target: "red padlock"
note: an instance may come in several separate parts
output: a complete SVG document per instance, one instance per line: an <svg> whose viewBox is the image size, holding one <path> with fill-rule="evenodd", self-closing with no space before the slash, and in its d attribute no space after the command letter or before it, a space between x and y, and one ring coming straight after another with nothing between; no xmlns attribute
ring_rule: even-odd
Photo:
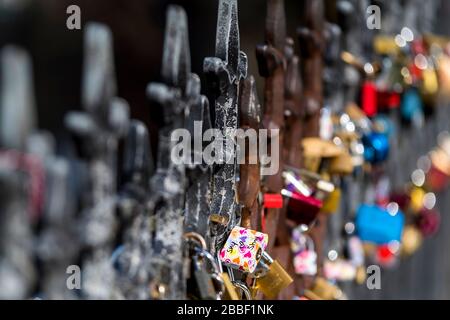
<svg viewBox="0 0 450 320"><path fill-rule="evenodd" d="M400 105L401 100L400 95L399 93L394 91L389 91L387 99L386 104L389 109L394 109L399 107Z"/></svg>
<svg viewBox="0 0 450 320"><path fill-rule="evenodd" d="M390 202L394 202L398 204L400 209L404 212L405 212L408 210L411 200L411 199L410 195L405 192L400 191L396 191L398 192L391 193L390 198Z"/></svg>
<svg viewBox="0 0 450 320"><path fill-rule="evenodd" d="M265 193L263 197L263 202L264 208L271 209L279 209L283 207L283 199L281 194L275 194Z"/></svg>
<svg viewBox="0 0 450 320"><path fill-rule="evenodd" d="M376 115L377 113L378 100L377 99L377 90L376 86L374 82L369 80L366 80L363 84L361 88L361 107L364 112L368 117L372 117Z"/></svg>
<svg viewBox="0 0 450 320"><path fill-rule="evenodd" d="M389 110L398 108L400 105L401 100L399 92L387 90L385 91L378 91L377 96L378 110L383 110L387 111Z"/></svg>
<svg viewBox="0 0 450 320"><path fill-rule="evenodd" d="M440 221L440 214L435 210L422 209L419 213L416 223L423 236L427 237L435 235L439 229Z"/></svg>
<svg viewBox="0 0 450 320"><path fill-rule="evenodd" d="M386 245L381 245L377 247L375 260L381 265L387 267L391 266L395 263L396 257L396 256L387 243Z"/></svg>
<svg viewBox="0 0 450 320"><path fill-rule="evenodd" d="M411 44L411 49L413 53L413 54L417 55L418 54L425 54L426 52L425 44L423 38L420 38L413 40Z"/></svg>
<svg viewBox="0 0 450 320"><path fill-rule="evenodd" d="M431 190L436 191L441 191L445 189L448 185L449 181L449 176L445 173L436 167L437 166L432 165L428 172L426 174L426 184Z"/></svg>
<svg viewBox="0 0 450 320"><path fill-rule="evenodd" d="M295 222L300 225L301 224L309 225L315 220L323 205L322 201L312 196L306 196L299 193L283 189L282 192L283 195L289 198L287 214L287 217Z"/></svg>

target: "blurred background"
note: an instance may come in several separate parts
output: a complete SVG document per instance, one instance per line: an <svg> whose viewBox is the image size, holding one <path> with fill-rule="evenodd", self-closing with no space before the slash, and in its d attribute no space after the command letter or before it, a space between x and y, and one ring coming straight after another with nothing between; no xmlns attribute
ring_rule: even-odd
<svg viewBox="0 0 450 320"><path fill-rule="evenodd" d="M192 65L192 71L202 76L203 57L214 56L217 1L193 0L28 0L0 0L0 48L9 43L20 45L30 53L33 65L38 124L39 128L49 130L57 137L58 149L63 153L69 135L64 127L63 118L68 111L81 109L81 87L83 44L83 30L70 30L66 29L67 7L73 4L80 6L82 26L91 21L103 22L111 28L114 40L115 63L118 86L118 95L130 103L131 116L146 123L150 131L153 151L157 147L156 134L162 118L161 111L149 105L145 95L145 88L149 82L160 80L160 74L166 7L173 3L182 5L188 14ZM382 270L382 290L372 290L349 283L342 286L351 299L450 299L450 254L448 248L450 241L450 194L446 191L438 195L438 206L441 213L441 229L437 235L427 240L413 256L403 259L395 267ZM394 34L407 21L413 21L418 32L431 32L443 35L450 35L450 1L419 1L396 0L392 1L372 1L381 6L382 22L381 33ZM436 136L443 130L449 130L450 117L449 106L443 106L427 120L424 127L400 129L404 133L398 135L388 166L391 177L400 184L405 182L416 165L416 160L436 145ZM239 16L241 40L241 48L249 57L249 73L256 76L260 99L262 99L263 78L259 77L254 53L256 44L263 42L266 10L266 0L244 0L239 2ZM302 23L302 0L286 0L288 34L294 37L296 28ZM395 2L401 9L408 5L416 8L414 17L405 16L407 11L400 10L394 20L384 19L384 8L393 7ZM325 4L327 21L339 23L334 0L326 0ZM364 36L355 35L353 40L364 53ZM355 30L367 35L370 39L371 33L367 30ZM369 1L361 1L367 7Z"/></svg>

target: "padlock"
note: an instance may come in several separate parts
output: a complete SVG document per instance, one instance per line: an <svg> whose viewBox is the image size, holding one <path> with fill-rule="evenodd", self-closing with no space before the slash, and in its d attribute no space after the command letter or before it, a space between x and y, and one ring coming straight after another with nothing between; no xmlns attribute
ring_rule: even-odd
<svg viewBox="0 0 450 320"><path fill-rule="evenodd" d="M337 259L333 261L327 260L324 263L324 274L326 278L330 280L341 281L353 281L356 277L357 271L357 267L347 260L341 259Z"/></svg>
<svg viewBox="0 0 450 320"><path fill-rule="evenodd" d="M356 273L355 280L356 284L361 285L365 283L366 281L367 276L366 269L364 266L361 266L357 268Z"/></svg>
<svg viewBox="0 0 450 320"><path fill-rule="evenodd" d="M435 68L430 66L422 71L422 81L420 89L420 93L425 104L432 107L435 105L439 89L438 77ZM429 60L428 64L432 63Z"/></svg>
<svg viewBox="0 0 450 320"><path fill-rule="evenodd" d="M440 148L436 148L430 152L429 156L432 164L433 165L443 172L450 176L450 156L447 150L444 149L439 147Z"/></svg>
<svg viewBox="0 0 450 320"><path fill-rule="evenodd" d="M353 173L354 168L354 164L352 156L347 152L345 152L340 155L331 159L329 164L328 171L330 174L343 176L344 175L349 175Z"/></svg>
<svg viewBox="0 0 450 320"><path fill-rule="evenodd" d="M377 108L378 103L377 100L377 90L376 85L373 81L369 80L365 80L362 85L361 90L361 107L363 111L368 117L372 117L376 115L378 111Z"/></svg>
<svg viewBox="0 0 450 320"><path fill-rule="evenodd" d="M346 246L346 252L348 260L354 265L358 267L363 266L365 261L363 244L362 243L359 237L355 236L350 236L347 241Z"/></svg>
<svg viewBox="0 0 450 320"><path fill-rule="evenodd" d="M356 220L355 223L357 234L362 241L375 243L376 244L387 244L393 241L400 242L404 221L404 214L399 210L398 205L393 203L385 209L378 206L363 204L357 210Z"/></svg>
<svg viewBox="0 0 450 320"><path fill-rule="evenodd" d="M232 229L232 230L224 246L219 253L219 258L225 266L240 270L245 272L252 273L255 269L260 259L268 244L268 235L254 230L247 229L237 226Z"/></svg>
<svg viewBox="0 0 450 320"><path fill-rule="evenodd" d="M295 228L292 233L291 248L294 254L293 263L295 270L296 274L302 275L315 276L317 273L317 254L314 248L314 243L312 239L308 236L302 233L300 228Z"/></svg>
<svg viewBox="0 0 450 320"><path fill-rule="evenodd" d="M286 171L283 172L282 175L285 180L286 190L298 192L306 196L310 196L314 193L317 198L322 198L326 196L335 190L334 184L330 182L330 178L328 174L324 173L321 175L304 169L300 169L294 168L290 166L285 165Z"/></svg>
<svg viewBox="0 0 450 320"><path fill-rule="evenodd" d="M380 110L386 110L386 111L399 108L400 107L401 99L400 93L393 90L380 90L377 92L377 96L378 108Z"/></svg>
<svg viewBox="0 0 450 320"><path fill-rule="evenodd" d="M266 297L270 299L274 299L283 289L290 285L294 281L291 277L277 261L272 259L266 252L262 252L262 257L255 272L251 275L256 278L256 286Z"/></svg>
<svg viewBox="0 0 450 320"><path fill-rule="evenodd" d="M360 132L366 132L370 126L370 121L364 114L359 107L353 104L354 105L348 105L346 109L353 115L343 113L338 120L339 124L339 129L336 130L336 137L340 143L341 146L344 153L331 159L328 168L329 174L345 175L352 174L355 168L361 166L364 160L363 157L364 147L360 140Z"/></svg>
<svg viewBox="0 0 450 320"><path fill-rule="evenodd" d="M299 176L292 172L288 171L283 171L282 175L285 181L286 190L300 193L306 196L310 196L313 192L313 191L312 187L307 184L306 182L299 178Z"/></svg>
<svg viewBox="0 0 450 320"><path fill-rule="evenodd" d="M372 120L373 126L376 132L381 133L385 135L389 138L390 137L395 133L395 129L394 125L392 121L388 116L379 114L381 115L378 115Z"/></svg>
<svg viewBox="0 0 450 320"><path fill-rule="evenodd" d="M383 208L387 206L390 202L390 188L391 184L389 178L385 176L381 176L375 184L374 192L375 190L375 196L374 203Z"/></svg>
<svg viewBox="0 0 450 320"><path fill-rule="evenodd" d="M238 293L237 295L236 289L232 282L231 282L230 278L226 272L222 272L222 277L224 284L225 289L223 294L222 296L222 300L239 300Z"/></svg>
<svg viewBox="0 0 450 320"><path fill-rule="evenodd" d="M321 211L330 214L336 213L339 208L341 199L341 191L339 188L335 188L328 196L325 200Z"/></svg>
<svg viewBox="0 0 450 320"><path fill-rule="evenodd" d="M371 125L371 121L370 120L364 113L359 106L354 103L350 103L346 106L345 110L344 119L342 120L346 120L344 124L346 125L350 121L352 122L359 128L364 132L365 132L370 129Z"/></svg>
<svg viewBox="0 0 450 320"><path fill-rule="evenodd" d="M362 142L364 146L364 160L372 164L378 164L387 160L389 153L389 142L388 137L384 134L376 132L371 132L362 136Z"/></svg>
<svg viewBox="0 0 450 320"><path fill-rule="evenodd" d="M424 198L426 193L424 189L419 187L412 187L410 191L410 200L411 198L410 205L410 210L414 213L418 213L423 207Z"/></svg>
<svg viewBox="0 0 450 320"><path fill-rule="evenodd" d="M439 229L440 221L440 215L436 210L423 208L419 213L416 220L416 224L419 229L421 233L424 237L429 237L435 235Z"/></svg>
<svg viewBox="0 0 450 320"><path fill-rule="evenodd" d="M449 185L449 181L450 177L445 173L433 165L432 165L426 174L426 184L428 188L432 190L437 192L442 191Z"/></svg>
<svg viewBox="0 0 450 320"><path fill-rule="evenodd" d="M284 189L282 191L282 195L289 198L287 213L287 217L292 220L298 224L310 225L315 220L323 205L322 201L312 196L305 196L302 194L294 191L294 192Z"/></svg>
<svg viewBox="0 0 450 320"><path fill-rule="evenodd" d="M444 151L445 151L449 158L450 156L450 133L446 131L442 132L438 135L438 147Z"/></svg>
<svg viewBox="0 0 450 320"><path fill-rule="evenodd" d="M271 194L267 193L263 195L263 204L264 208L269 209L278 209L283 207L283 199L281 194Z"/></svg>
<svg viewBox="0 0 450 320"><path fill-rule="evenodd" d="M251 290L248 287L244 282L236 280L234 280L233 282L232 280L232 285L237 289L241 291L239 300L243 300L242 299L244 295L246 300L251 300L253 299Z"/></svg>
<svg viewBox="0 0 450 320"><path fill-rule="evenodd" d="M408 71L409 73L407 77L405 77L405 83L410 84L417 84L420 80L422 78L423 70L416 65L415 63L412 63L408 65Z"/></svg>
<svg viewBox="0 0 450 320"><path fill-rule="evenodd" d="M443 190L448 184L450 177L450 158L447 153L441 148L437 148L430 152L429 156L431 161L431 166L426 175L426 182L427 186L434 190L439 191Z"/></svg>
<svg viewBox="0 0 450 320"><path fill-rule="evenodd" d="M303 176L301 180L298 175L288 171L283 172L283 177L285 178L286 188L281 190L281 194L289 199L288 202L287 217L298 224L302 224L309 225L315 220L320 210L323 206L323 201L314 195L313 192L315 189L316 194L320 196L325 196L330 194L335 189L334 185L330 182L323 180L320 175L304 170L295 170ZM303 179L303 178L310 183L308 185Z"/></svg>
<svg viewBox="0 0 450 320"><path fill-rule="evenodd" d="M332 158L340 155L344 151L332 142L315 137L303 138L302 143L305 158Z"/></svg>
<svg viewBox="0 0 450 320"><path fill-rule="evenodd" d="M187 291L192 299L211 300L217 300L220 296L220 292L224 292L224 282L221 275L222 273L214 258L206 249L206 243L204 239L200 234L193 232L189 232L184 235L184 238L188 241L188 244L195 244L188 251L190 258L189 273L190 275L187 280ZM206 265L209 261L210 266Z"/></svg>
<svg viewBox="0 0 450 320"><path fill-rule="evenodd" d="M187 281L187 287L189 292L193 294L192 298L195 298L195 296L202 300L215 300L217 295L212 280L211 276L208 272L206 268L205 263L197 254L191 257L192 264L191 265L191 271L192 275Z"/></svg>
<svg viewBox="0 0 450 320"><path fill-rule="evenodd" d="M371 257L375 255L378 247L377 246L375 243L365 242L363 242L363 247L364 253L366 257Z"/></svg>
<svg viewBox="0 0 450 320"><path fill-rule="evenodd" d="M330 108L324 107L320 110L320 126L319 137L324 140L328 141L332 139L334 131L334 128L332 118L332 114Z"/></svg>
<svg viewBox="0 0 450 320"><path fill-rule="evenodd" d="M444 98L449 99L450 97L450 56L449 56L445 54L441 54L437 60L438 61L437 66L438 77L439 83L439 94Z"/></svg>
<svg viewBox="0 0 450 320"><path fill-rule="evenodd" d="M423 237L419 229L414 225L407 225L404 229L402 236L401 255L404 256L409 256L416 252L421 245L423 241Z"/></svg>
<svg viewBox="0 0 450 320"><path fill-rule="evenodd" d="M410 194L406 193L408 192L401 191L391 192L389 199L390 197L390 202L394 202L398 204L400 209L404 212L408 210L410 206L411 200Z"/></svg>
<svg viewBox="0 0 450 320"><path fill-rule="evenodd" d="M322 159L327 158L334 158L344 153L344 149L338 146L332 142L315 137L309 137L302 140L303 151L304 161L304 168L309 171L314 172L318 172Z"/></svg>
<svg viewBox="0 0 450 320"><path fill-rule="evenodd" d="M392 267L397 261L397 256L389 244L382 244L377 247L376 253L374 258L377 263L384 267Z"/></svg>
<svg viewBox="0 0 450 320"><path fill-rule="evenodd" d="M404 91L401 102L400 111L401 116L404 121L408 123L413 123L419 126L421 126L423 122L424 115L423 114L423 103L417 88L415 87L409 87Z"/></svg>
<svg viewBox="0 0 450 320"><path fill-rule="evenodd" d="M305 290L304 294L308 299L315 300L342 300L346 299L345 293L335 285L331 283L323 277L316 277L313 287L309 290Z"/></svg>
<svg viewBox="0 0 450 320"><path fill-rule="evenodd" d="M382 55L391 55L395 56L400 52L400 48L396 43L395 38L387 35L376 35L374 38L373 43L374 49L377 54Z"/></svg>

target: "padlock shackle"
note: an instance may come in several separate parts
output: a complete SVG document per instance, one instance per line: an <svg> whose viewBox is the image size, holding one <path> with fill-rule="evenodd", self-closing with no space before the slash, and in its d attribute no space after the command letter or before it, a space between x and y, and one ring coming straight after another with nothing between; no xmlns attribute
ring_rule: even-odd
<svg viewBox="0 0 450 320"><path fill-rule="evenodd" d="M265 260L263 261L265 262L270 266L274 261L272 257L265 251L263 251L261 256L261 260Z"/></svg>
<svg viewBox="0 0 450 320"><path fill-rule="evenodd" d="M335 188L334 184L330 182L324 180L319 174L302 169L293 167L285 164L284 168L301 176L314 181L316 183L315 187L319 190L328 193L334 192ZM287 172L283 172L283 176L296 187L299 192L306 196L311 196L312 192L306 193L306 187L307 187L306 183L302 182L297 179L291 174ZM305 189L304 191L301 190Z"/></svg>
<svg viewBox="0 0 450 320"><path fill-rule="evenodd" d="M206 252L207 248L207 245L205 239L199 234L195 232L189 232L184 234L184 238L189 241L190 240L196 241L201 247L203 249L201 250Z"/></svg>
<svg viewBox="0 0 450 320"><path fill-rule="evenodd" d="M249 289L245 284L240 281L232 281L232 284L236 287L243 291L247 300L253 300L252 297L251 293Z"/></svg>

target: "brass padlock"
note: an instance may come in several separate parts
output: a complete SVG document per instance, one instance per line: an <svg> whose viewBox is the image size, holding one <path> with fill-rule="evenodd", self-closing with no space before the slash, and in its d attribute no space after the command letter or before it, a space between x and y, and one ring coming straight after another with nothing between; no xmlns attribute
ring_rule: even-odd
<svg viewBox="0 0 450 320"><path fill-rule="evenodd" d="M450 176L450 158L446 151L445 151L441 148L436 148L432 151L431 151L429 155L433 166L435 167L444 173Z"/></svg>
<svg viewBox="0 0 450 320"><path fill-rule="evenodd" d="M308 158L312 157L325 158L332 158L338 156L343 153L342 149L332 142L315 137L303 138L302 143L304 150L304 156Z"/></svg>
<svg viewBox="0 0 450 320"><path fill-rule="evenodd" d="M366 270L364 266L358 266L356 272L355 281L358 285L362 285L366 280L367 276Z"/></svg>
<svg viewBox="0 0 450 320"><path fill-rule="evenodd" d="M332 214L336 212L339 208L341 199L341 191L339 188L335 188L328 196L323 203L322 212L329 213L327 214Z"/></svg>
<svg viewBox="0 0 450 320"><path fill-rule="evenodd" d="M421 245L423 240L423 236L418 228L412 225L409 225L404 228L402 236L401 254L404 256L409 256L416 252Z"/></svg>
<svg viewBox="0 0 450 320"><path fill-rule="evenodd" d="M410 204L410 208L413 213L418 213L423 207L423 201L426 193L424 189L417 187L413 187L410 192L410 200L411 198Z"/></svg>
<svg viewBox="0 0 450 320"><path fill-rule="evenodd" d="M318 172L322 159L327 158L333 158L338 156L342 154L344 150L333 143L333 142L314 137L303 138L302 142L304 159L304 166L306 170L313 172Z"/></svg>
<svg viewBox="0 0 450 320"><path fill-rule="evenodd" d="M225 290L222 296L222 300L239 300L238 294L237 294L235 286L234 286L226 272L222 272L222 277L224 285Z"/></svg>
<svg viewBox="0 0 450 320"><path fill-rule="evenodd" d="M382 55L395 55L399 53L400 52L400 48L396 43L394 37L386 35L378 35L374 37L373 42L373 46L376 53Z"/></svg>
<svg viewBox="0 0 450 320"><path fill-rule="evenodd" d="M260 267L257 272L252 275L256 277L256 288L262 292L267 298L272 299L276 297L280 292L282 290L291 284L294 281L291 277L277 261L272 259L265 251L262 255L262 258L260 262ZM260 272L261 269L265 271Z"/></svg>
<svg viewBox="0 0 450 320"><path fill-rule="evenodd" d="M354 169L353 160L352 156L347 152L344 152L338 156L331 159L329 164L328 171L330 174L341 175L348 175L352 174Z"/></svg>
<svg viewBox="0 0 450 320"><path fill-rule="evenodd" d="M438 59L438 70L437 68L438 74L439 85L440 91L440 95L445 98L448 99L450 98L450 57L444 54L442 54Z"/></svg>
<svg viewBox="0 0 450 320"><path fill-rule="evenodd" d="M305 296L312 300L342 300L347 299L341 289L331 283L324 278L320 277L317 277L311 290L305 290Z"/></svg>
<svg viewBox="0 0 450 320"><path fill-rule="evenodd" d="M433 106L435 103L439 89L438 77L435 68L428 68L422 71L422 84L420 88L420 92L425 103L431 106Z"/></svg>

